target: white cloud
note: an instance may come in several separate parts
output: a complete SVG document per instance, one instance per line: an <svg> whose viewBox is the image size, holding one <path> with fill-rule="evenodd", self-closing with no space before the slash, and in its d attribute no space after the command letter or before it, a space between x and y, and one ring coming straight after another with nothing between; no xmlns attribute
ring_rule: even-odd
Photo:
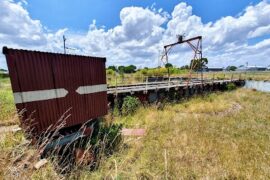
<svg viewBox="0 0 270 180"><path fill-rule="evenodd" d="M248 43L250 38L255 38L270 34L270 4L266 1L262 1L255 5L250 5L236 17L229 16L223 17L217 21L204 24L199 16L194 15L192 11L192 7L184 3L179 3L170 14L161 9L156 10L153 4L152 8L130 7L125 7L120 12L120 17L121 23L117 26L107 30L103 26L97 27L95 19L89 26L88 31L84 34L70 31L66 28L60 29L56 32L52 32L42 25L41 21L32 19L24 6L27 6L27 1L23 1L16 3L11 0L3 0L0 4L0 46L5 45L16 48L33 49L56 52L63 52L63 46L62 37L65 33L67 37L67 46L77 49L68 51L71 53L101 56L105 56L109 65L134 64L141 66L157 66L157 61L159 54L164 44L174 42L177 34L185 34L187 38L199 35L203 35L203 41L204 55L209 58L210 65L223 66L230 64L238 65L243 64L247 61L251 64L264 65L270 64L270 39L266 39L255 44L251 45ZM187 64L192 57L192 51L185 46L175 48L170 57L170 61L174 64L181 65ZM2 55L0 58L0 66L5 67L5 61Z"/></svg>
<svg viewBox="0 0 270 180"><path fill-rule="evenodd" d="M217 39L218 39L217 43L219 44L231 42L237 42L242 43L246 42L247 39L250 32L256 30L256 29L270 24L270 5L265 1L263 1L258 4L254 6L248 6L240 17L232 17L228 16L221 19L214 23L213 26L209 26L206 30L211 30L209 31L213 33L212 34L211 36L216 38Z"/></svg>
<svg viewBox="0 0 270 180"><path fill-rule="evenodd" d="M248 34L248 38L254 38L262 36L268 34L270 34L270 25L265 26L259 27L253 31L250 31Z"/></svg>
<svg viewBox="0 0 270 180"><path fill-rule="evenodd" d="M201 18L192 14L192 7L187 5L186 3L181 3L177 5L172 13L172 19L168 23L164 38L169 39L177 34L184 34L188 37L203 35L203 44L205 56L209 58L211 64L225 66L231 63L236 64L242 64L248 60L252 64L270 64L269 54L265 53L264 54L269 56L262 57L264 61L260 61L256 58L253 59L249 58L251 50L256 54L260 55L259 49L257 49L252 45L248 45L249 38L252 38L270 34L268 27L270 23L270 5L267 1L263 1L254 6L248 6L239 16L235 17L228 16L220 19L215 22L211 22L206 24L202 24ZM238 54L244 54L239 57Z"/></svg>
<svg viewBox="0 0 270 180"><path fill-rule="evenodd" d="M1 8L0 15L0 42L8 44L10 44L18 46L37 46L46 44L47 39L46 38L43 32L41 23L40 21L31 19L28 12L23 8L20 2L18 3L13 3L12 1L4 0L0 3L0 10Z"/></svg>
<svg viewBox="0 0 270 180"><path fill-rule="evenodd" d="M164 30L161 25L167 21L167 16L160 12L155 12L147 8L146 9L138 7L126 7L121 10L120 15L121 24L117 26L106 31L103 27L100 28L96 26L95 21L89 26L89 30L86 35L76 36L70 34L70 38L71 45L75 44L79 42L80 46L86 54L93 55L106 56L108 59L108 64L118 64L116 65L136 63L143 66L144 65L146 66L147 59L156 58L158 51L158 45L162 37Z"/></svg>

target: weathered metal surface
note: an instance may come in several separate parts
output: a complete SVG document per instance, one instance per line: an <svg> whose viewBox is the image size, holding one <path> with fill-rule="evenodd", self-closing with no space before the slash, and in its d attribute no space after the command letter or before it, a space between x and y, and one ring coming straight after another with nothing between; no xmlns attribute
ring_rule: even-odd
<svg viewBox="0 0 270 180"><path fill-rule="evenodd" d="M19 111L26 110L22 117L22 122L31 117L34 130L38 134L47 129L50 125L55 124L66 111L70 116L66 121L66 127L82 124L88 120L102 116L107 113L107 93L105 65L106 59L104 58L48 53L33 51L10 49L4 47L3 52L6 57L16 106Z"/></svg>

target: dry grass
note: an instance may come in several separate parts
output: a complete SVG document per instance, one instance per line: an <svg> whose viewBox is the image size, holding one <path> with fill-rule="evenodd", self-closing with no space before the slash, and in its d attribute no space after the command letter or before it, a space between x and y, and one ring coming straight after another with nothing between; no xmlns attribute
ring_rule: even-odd
<svg viewBox="0 0 270 180"><path fill-rule="evenodd" d="M88 172L93 168L97 168L96 164L99 164L106 161L107 154L117 146L114 142L121 142L119 138L119 130L117 130L115 126L111 127L104 126L100 133L100 136L95 136L97 141L95 144L85 139L82 141L70 142L64 146L60 147L57 146L46 153L46 157L49 159L49 163L44 168L36 170L34 165L39 162L46 147L54 141L59 141L63 136L57 136L66 123L66 119L70 116L69 111L66 111L58 121L56 125L50 126L45 133L36 140L37 143L32 143L30 138L25 137L31 137L29 130L31 130L30 126L26 130L14 133L11 132L3 133L0 140L0 177L7 179L29 179L30 176L33 179L65 179L69 177L77 178L80 174L81 169L87 169ZM82 126L78 131L83 134L87 127ZM75 158L75 154L81 149L83 154L77 156L80 158ZM92 152L96 152L95 156Z"/></svg>
<svg viewBox="0 0 270 180"><path fill-rule="evenodd" d="M162 179L166 179L166 175L170 179L180 179L209 178L214 179L219 178L226 179L266 179L270 177L270 147L269 140L270 120L269 111L270 101L269 103L270 94L241 89L236 91L220 94L213 94L207 97L201 98L195 98L185 103L166 106L163 111L159 111L152 107L145 109L141 109L134 116L122 118L117 118L116 122L124 122L126 127L142 127L147 128L147 136L140 138L127 138L122 150L107 160L99 170L93 173L82 171L81 178L91 178L111 177L123 179L132 179L146 177ZM238 103L242 108L222 116L217 115L212 112L222 112L231 107L232 103ZM191 114L181 113L183 112L192 112ZM204 108L200 105L205 103Z"/></svg>
<svg viewBox="0 0 270 180"><path fill-rule="evenodd" d="M248 80L266 81L270 81L270 71L257 71L251 72L253 71L249 71L247 72L212 72L206 73L205 72L204 77L211 79L227 79L236 78Z"/></svg>
<svg viewBox="0 0 270 180"><path fill-rule="evenodd" d="M21 176L35 179L59 179L63 178L72 179L138 179L142 178L157 179L270 179L270 117L269 113L270 101L270 94L244 89L239 89L234 91L223 93L216 93L203 97L196 97L189 100L174 104L167 104L162 111L153 106L145 108L141 107L135 115L124 117L114 117L114 123L123 123L124 127L135 128L146 128L146 135L143 137L135 138L127 137L119 151L115 152L110 158L102 158L99 167L96 171L89 171L89 169L82 167L74 170L71 174L64 176L56 173L53 163L49 163L43 168L37 171L27 171L27 176ZM25 140L23 132L1 135L0 142L0 176L6 179L10 176L5 172L11 172L10 160L12 153L25 150L20 145ZM31 154L33 149L29 149Z"/></svg>
<svg viewBox="0 0 270 180"><path fill-rule="evenodd" d="M232 79L230 78L237 79L251 80L264 81L270 81L270 71L256 71L252 72L204 72L203 77L209 79L220 79L218 80L225 79ZM116 75L107 74L107 83L112 86L119 85L133 84L138 83L145 82L147 78L147 76L141 74L137 72L138 73L119 75L120 74ZM185 72L185 73L176 74L172 74L171 77L180 77L178 76L190 78L188 77L197 78L201 78L200 73L193 72L190 76L190 74ZM167 75L166 73L165 76Z"/></svg>
<svg viewBox="0 0 270 180"><path fill-rule="evenodd" d="M38 143L33 146L29 138L27 139L30 135L28 131L9 132L5 133L1 132L0 145L0 152L1 150L0 159L1 164L0 169L0 177L7 179L18 179L16 178L25 179L29 179L30 176L32 180L33 179L45 179L54 177L54 179L59 179L61 176L57 174L54 168L57 167L57 162L53 159L43 170L39 170L35 171L34 168L35 163L39 161L44 148L47 144L51 143L52 139L46 135L40 137L38 141L43 142L40 144ZM56 128L54 128L55 132L54 133L58 132L62 124L66 122L64 119Z"/></svg>

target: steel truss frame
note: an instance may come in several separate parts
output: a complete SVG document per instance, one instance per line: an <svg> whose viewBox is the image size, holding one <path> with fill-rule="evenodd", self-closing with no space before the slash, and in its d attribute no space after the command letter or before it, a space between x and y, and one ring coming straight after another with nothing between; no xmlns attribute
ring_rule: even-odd
<svg viewBox="0 0 270 180"><path fill-rule="evenodd" d="M196 60L202 60L202 36L199 36L184 40L183 41L182 36L179 37L182 37L177 39L179 40L175 43L169 44L164 46L164 52L162 56L161 57L161 61L162 61L164 65L168 63L168 56L170 52L174 46L179 45L185 43L187 43L193 51L194 53L193 59ZM191 73L195 65L193 60L190 67L189 78L190 79L191 77ZM203 83L203 75L202 68L203 68L201 65L201 80Z"/></svg>

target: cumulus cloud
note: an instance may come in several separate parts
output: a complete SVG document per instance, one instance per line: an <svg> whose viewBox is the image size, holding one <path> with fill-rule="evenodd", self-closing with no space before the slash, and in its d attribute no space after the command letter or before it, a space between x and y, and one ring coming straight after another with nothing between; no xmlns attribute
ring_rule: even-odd
<svg viewBox="0 0 270 180"><path fill-rule="evenodd" d="M40 21L31 19L28 12L23 8L21 2L17 3L17 4L10 1L5 0L0 3L0 10L1 8L0 15L0 41L5 43L8 44L14 44L17 46L39 46L47 43L46 40L47 40L43 32L42 25Z"/></svg>
<svg viewBox="0 0 270 180"><path fill-rule="evenodd" d="M136 7L125 7L119 13L121 24L107 30L104 26L98 27L94 19L86 33L79 33L70 31L66 28L60 29L56 32L52 32L45 28L39 20L33 20L24 7L28 5L25 0L17 3L11 0L2 0L0 7L0 46L6 45L10 47L32 49L55 52L62 52L62 37L65 33L68 38L67 45L76 49L67 51L70 53L91 55L107 57L107 61L109 65L135 64L141 67L146 66L157 66L157 60L164 44L175 42L177 34L185 34L186 38L202 35L203 39L204 56L209 58L210 66L225 66L230 64L239 65L249 62L249 64L258 65L266 65L270 64L270 39L265 39L254 44L250 44L250 40L262 37L270 34L270 4L265 0L255 5L251 5L244 9L238 16L234 17L230 16L224 17L214 22L203 23L200 17L193 14L192 7L185 3L179 3L170 14L161 9ZM178 47L172 51L169 59L173 64L180 65L188 64L192 56L192 51L184 45ZM3 56L0 59L0 67L6 66Z"/></svg>
<svg viewBox="0 0 270 180"><path fill-rule="evenodd" d="M86 35L77 36L71 35L70 38L71 45L75 44L79 42L80 46L86 54L91 55L107 56L109 64L114 64L118 65L125 64L132 64L136 63L137 65L146 66L147 59L152 59L157 57L159 45L163 34L165 30L162 26L167 20L167 16L160 11L156 12L152 10L147 8L135 7L125 7L120 12L120 16L121 24L113 28L106 30L102 27L97 27L95 21L92 22Z"/></svg>
<svg viewBox="0 0 270 180"><path fill-rule="evenodd" d="M211 64L225 66L231 63L238 65L250 60L250 64L270 64L270 61L267 56L264 57L259 51L259 49L255 49L256 45L248 45L249 39L265 35L270 34L269 28L270 20L270 4L266 1L262 1L256 5L247 7L238 17L227 16L220 19L215 22L210 22L206 24L203 24L200 17L192 14L192 7L187 5L186 3L181 3L176 6L175 7L172 13L172 19L168 22L166 31L164 36L166 40L179 34L186 34L187 37L202 35L204 43L203 44L205 56L209 58ZM258 58L252 59L249 52L254 49L254 54L258 54ZM268 41L264 43L269 43ZM264 60L259 60L261 58Z"/></svg>
<svg viewBox="0 0 270 180"><path fill-rule="evenodd" d="M268 26L264 26L256 28L254 31L250 31L248 34L248 38L254 38L269 34L270 34L270 25L266 25Z"/></svg>
<svg viewBox="0 0 270 180"><path fill-rule="evenodd" d="M217 38L218 39L217 43L221 43L237 42L242 43L246 41L249 36L248 35L250 32L270 24L270 5L266 2L268 1L263 1L258 4L254 6L249 6L247 7L242 15L238 17L233 17L229 16L221 19L205 30L209 30L212 32L212 36ZM219 35L218 32L222 32Z"/></svg>

